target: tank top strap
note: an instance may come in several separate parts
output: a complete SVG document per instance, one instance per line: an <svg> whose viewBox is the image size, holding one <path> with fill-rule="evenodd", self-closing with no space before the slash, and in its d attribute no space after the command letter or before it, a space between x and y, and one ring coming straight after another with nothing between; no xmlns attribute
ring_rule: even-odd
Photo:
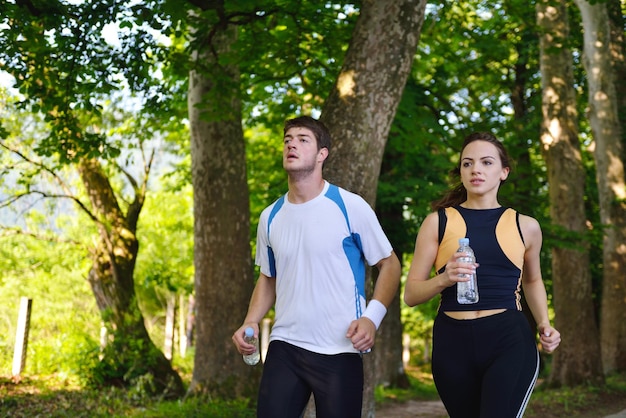
<svg viewBox="0 0 626 418"><path fill-rule="evenodd" d="M438 273L442 272L447 262L458 248L458 239L466 236L467 228L465 221L459 211L453 207L447 207L443 213L446 219L442 226L441 220L442 212L439 213L440 219L440 227L443 226L444 230L439 232L440 239L439 248L435 262L435 268Z"/></svg>

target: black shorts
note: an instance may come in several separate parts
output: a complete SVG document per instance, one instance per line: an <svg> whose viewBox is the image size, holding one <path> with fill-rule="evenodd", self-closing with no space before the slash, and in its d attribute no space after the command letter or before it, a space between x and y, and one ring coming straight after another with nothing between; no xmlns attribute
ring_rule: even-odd
<svg viewBox="0 0 626 418"><path fill-rule="evenodd" d="M312 393L315 400L317 418L360 418L363 394L363 362L360 354L350 353L331 355L318 354L281 341L272 341L269 345L260 386L257 409L257 418L297 418L301 416Z"/></svg>
<svg viewBox="0 0 626 418"><path fill-rule="evenodd" d="M454 319L441 312L437 315L433 329L433 345L432 368L434 381L440 396L451 418L501 418L522 417L538 375L539 367L539 358L535 337L523 313L515 310L508 310L499 314L471 320L460 320Z"/></svg>

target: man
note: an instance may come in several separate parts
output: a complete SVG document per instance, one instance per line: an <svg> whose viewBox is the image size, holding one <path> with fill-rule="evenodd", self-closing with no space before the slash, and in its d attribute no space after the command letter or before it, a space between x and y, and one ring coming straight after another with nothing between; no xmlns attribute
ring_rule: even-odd
<svg viewBox="0 0 626 418"><path fill-rule="evenodd" d="M300 416L313 392L318 418L341 418L360 417L363 392L363 366L361 353L369 351L374 344L376 332L398 288L401 269L400 264L371 207L359 196L330 184L323 179L322 170L331 148L330 134L322 123L306 115L286 121L284 131L283 166L288 175L288 193L262 211L258 228L256 262L260 267L260 274L252 296L244 323L233 335L233 341L241 354L251 354L255 347L243 341L245 327L253 327L258 338L258 324L275 303L275 319L259 392L257 416L261 418L295 418ZM372 300L365 306L365 262L377 266L379 273Z"/></svg>

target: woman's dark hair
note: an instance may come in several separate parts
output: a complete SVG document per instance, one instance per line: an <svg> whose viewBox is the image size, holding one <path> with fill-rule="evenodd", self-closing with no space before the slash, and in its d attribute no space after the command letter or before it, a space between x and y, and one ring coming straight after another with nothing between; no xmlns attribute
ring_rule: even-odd
<svg viewBox="0 0 626 418"><path fill-rule="evenodd" d="M289 129L296 127L309 129L314 135L316 139L318 151L323 148L327 148L330 155L331 143L331 136L326 126L320 121L309 116L300 116L286 121L284 127L284 136Z"/></svg>
<svg viewBox="0 0 626 418"><path fill-rule="evenodd" d="M435 211L442 208L455 206L460 204L467 200L467 191L463 185L460 178L460 168L461 160L458 165L450 171L450 175L453 180L454 184L453 188L447 192L442 198L432 202L430 207ZM502 166L511 170L511 160L506 150L501 142L493 134L486 132L476 132L467 136L463 143L460 154L461 156L466 146L475 141L484 141L493 144L498 151Z"/></svg>

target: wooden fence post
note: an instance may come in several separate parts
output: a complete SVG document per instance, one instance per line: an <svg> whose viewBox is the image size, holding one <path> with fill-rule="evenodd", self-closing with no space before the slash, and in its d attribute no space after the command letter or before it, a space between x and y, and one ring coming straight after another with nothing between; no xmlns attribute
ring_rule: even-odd
<svg viewBox="0 0 626 418"><path fill-rule="evenodd" d="M175 317L176 304L176 300L175 295L168 295L167 299L166 316L165 331L164 354L167 359L171 361L172 360L174 341Z"/></svg>
<svg viewBox="0 0 626 418"><path fill-rule="evenodd" d="M270 327L271 323L271 319L265 317L262 321L262 328L260 333L261 335L261 349L262 361L265 362L265 360L269 344Z"/></svg>
<svg viewBox="0 0 626 418"><path fill-rule="evenodd" d="M25 366L30 323L30 319L32 306L32 299L23 296L20 301L20 305L16 335L12 371L12 376L20 376Z"/></svg>
<svg viewBox="0 0 626 418"><path fill-rule="evenodd" d="M184 358L186 354L187 346L186 324L185 323L186 319L185 312L185 296L181 293L179 296L178 322L178 332L179 352L180 356Z"/></svg>

